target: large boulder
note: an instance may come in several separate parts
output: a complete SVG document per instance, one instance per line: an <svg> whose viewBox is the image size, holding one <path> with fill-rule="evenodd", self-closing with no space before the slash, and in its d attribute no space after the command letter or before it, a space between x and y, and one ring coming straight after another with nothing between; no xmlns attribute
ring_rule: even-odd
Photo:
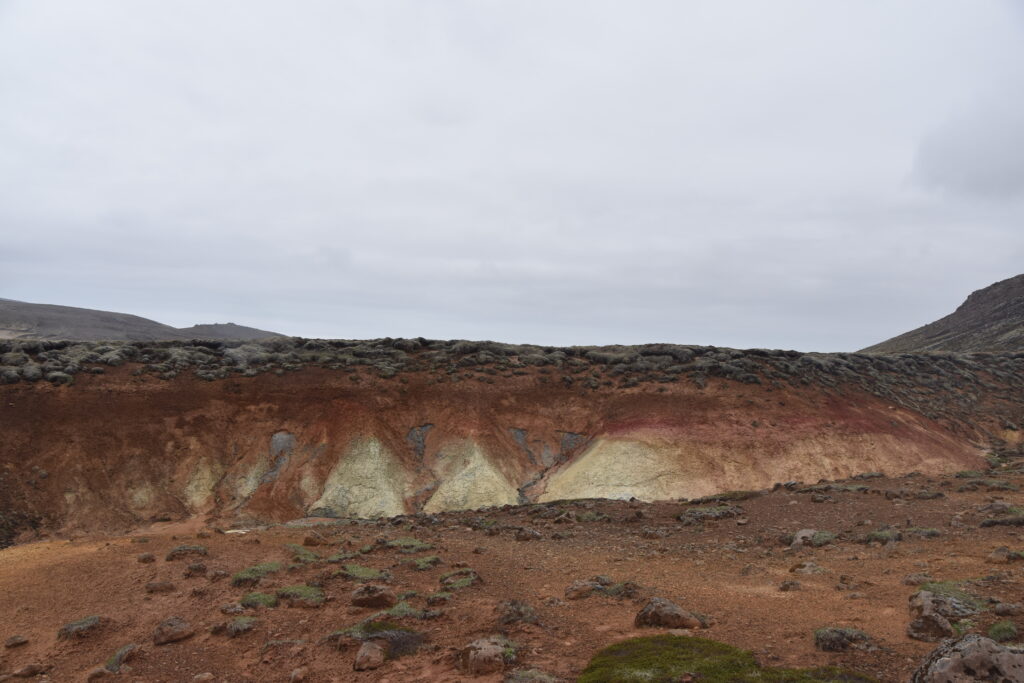
<svg viewBox="0 0 1024 683"><path fill-rule="evenodd" d="M1000 645L992 640L976 634L970 634L961 639L944 643L929 654L912 676L911 683L967 683L977 681L1007 682L1024 681L1024 650Z"/></svg>
<svg viewBox="0 0 1024 683"><path fill-rule="evenodd" d="M500 672L509 664L515 660L515 648L509 640L501 636L493 636L473 641L459 651L457 658L457 666L465 674L476 676Z"/></svg>
<svg viewBox="0 0 1024 683"><path fill-rule="evenodd" d="M640 627L653 627L693 629L707 627L707 621L700 616L689 612L668 600L653 596L635 618L635 626Z"/></svg>
<svg viewBox="0 0 1024 683"><path fill-rule="evenodd" d="M952 637L957 633L950 622L977 612L973 607L955 598L939 595L922 589L909 598L909 609L912 620L907 628L907 633L910 638L927 642L936 642L945 638Z"/></svg>

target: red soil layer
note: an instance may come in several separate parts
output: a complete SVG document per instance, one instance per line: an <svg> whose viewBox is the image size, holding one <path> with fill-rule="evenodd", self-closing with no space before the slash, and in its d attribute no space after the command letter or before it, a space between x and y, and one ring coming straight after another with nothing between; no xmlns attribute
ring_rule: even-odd
<svg viewBox="0 0 1024 683"><path fill-rule="evenodd" d="M968 438L916 413L854 389L830 389L817 385L777 388L712 378L703 390L688 382L645 384L632 388L581 390L549 381L542 371L496 380L441 382L427 373L407 373L393 380L310 368L282 375L266 374L208 382L184 374L169 382L122 367L103 375L79 375L72 386L21 384L0 387L0 416L4 437L0 447L0 510L34 516L48 529L124 531L155 518L182 520L200 513L228 519L289 520L307 515L309 500L299 495L301 471L322 483L348 443L359 437L375 436L398 457L420 493L406 496L407 512L415 512L438 482L433 469L439 450L456 439L472 439L487 452L498 469L517 487L538 480L524 491L530 500L542 493L550 476L572 463L595 438L621 438L679 444L680 463L692 449L729 453L732 467L749 472L748 480L715 482L712 470L706 483L709 488L768 488L764 464L810 440L836 449L828 464L811 463L783 479L849 476L869 466L895 476L920 467L924 457L933 471L952 471L982 467L979 450ZM236 500L228 484L232 476L267 454L270 436L281 431L294 435L300 449L274 479L265 482L246 500ZM212 499L197 510L182 493L202 458L224 470ZM581 443L564 453L569 462L547 469L539 460L544 447L558 455L565 432L582 435ZM429 424L422 461L406 438L411 428ZM860 456L844 460L844 448L851 443L875 445L870 463ZM130 491L149 486L152 499L131 501ZM511 429L525 430L528 454Z"/></svg>

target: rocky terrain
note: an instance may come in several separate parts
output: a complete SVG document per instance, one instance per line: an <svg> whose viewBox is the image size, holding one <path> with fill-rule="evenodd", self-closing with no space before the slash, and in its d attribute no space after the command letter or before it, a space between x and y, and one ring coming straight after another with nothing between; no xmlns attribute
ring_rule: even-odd
<svg viewBox="0 0 1024 683"><path fill-rule="evenodd" d="M301 519L278 525L226 526L208 517L144 525L124 536L50 535L0 551L0 595L4 595L0 680L5 674L52 681L410 681L907 681L979 680L1020 681L1024 655L1000 644L1018 641L1024 624L1024 508L1020 507L1024 472L1012 456L986 472L885 477L870 472L844 481L783 485L766 492L740 492L689 502L577 500L403 516L381 520ZM928 654L961 633L959 666L1003 667L990 677L943 678L926 672Z"/></svg>
<svg viewBox="0 0 1024 683"><path fill-rule="evenodd" d="M791 681L1024 681L1024 654L1010 647L1024 623L1024 512L1021 426L1024 422L1024 353L828 354L667 345L566 348L428 339L328 340L281 338L261 341L0 341L0 592L5 604L0 679L170 681Z"/></svg>
<svg viewBox="0 0 1024 683"><path fill-rule="evenodd" d="M862 350L862 353L970 352L984 351L997 352L1024 352L1024 275L1018 275L974 292L951 314L937 321Z"/></svg>
<svg viewBox="0 0 1024 683"><path fill-rule="evenodd" d="M282 336L276 333L230 323L197 325L179 329L137 316L128 314L56 305L30 303L0 298L0 339L65 340L93 341L98 340L139 340L144 341L205 339L250 341Z"/></svg>

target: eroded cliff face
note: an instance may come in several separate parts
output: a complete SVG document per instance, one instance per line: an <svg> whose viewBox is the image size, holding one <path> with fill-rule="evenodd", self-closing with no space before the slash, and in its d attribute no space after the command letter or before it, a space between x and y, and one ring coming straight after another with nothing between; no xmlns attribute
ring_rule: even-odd
<svg viewBox="0 0 1024 683"><path fill-rule="evenodd" d="M7 511L28 515L55 529L121 530L156 518L206 515L228 522L281 521L306 516L372 517L560 499L596 497L659 500L701 496L725 490L763 488L782 481L833 479L868 471L897 475L915 470L945 472L983 467L980 450L968 439L919 414L853 388L768 386L713 379L703 388L688 382L582 390L549 381L536 371L494 382L439 382L429 374L407 373L397 380L347 374L316 368L207 382L183 375L169 381L133 374L127 366L104 375L80 376L73 385L23 384L1 387L3 504Z"/></svg>

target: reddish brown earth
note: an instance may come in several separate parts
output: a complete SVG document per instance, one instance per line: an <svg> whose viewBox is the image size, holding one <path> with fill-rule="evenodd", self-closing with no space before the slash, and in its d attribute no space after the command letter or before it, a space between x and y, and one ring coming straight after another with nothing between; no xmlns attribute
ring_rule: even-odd
<svg viewBox="0 0 1024 683"><path fill-rule="evenodd" d="M997 497L1020 506L1019 427L1022 423L1017 357L805 357L802 363L750 353L738 360L761 373L754 382L701 373L625 377L608 365L522 366L513 362L431 371L413 363L394 375L382 367L305 368L206 381L186 372L164 380L132 363L93 374L81 369L70 384L26 381L0 386L0 543L17 542L0 551L3 640L21 634L29 644L0 650L0 676L37 662L51 681L77 681L129 642L143 648L120 678L133 681L187 681L207 671L218 681L285 681L296 668L307 667L309 681L468 681L455 665L456 650L477 638L503 631L521 647L517 667L536 668L571 681L600 647L639 633L632 623L646 596L661 596L716 619L706 636L753 651L765 666L843 665L887 681L904 680L932 645L907 639L907 574L924 571L941 580L975 580L964 587L986 598L1024 602L1020 565L988 565L985 558L998 545L1024 551L1017 527L980 528L980 506ZM214 576L269 561L290 562L284 543L301 543L309 530L286 524L325 510L342 518L318 520L329 545L311 548L322 557L372 546L356 563L391 571L395 592L416 591L410 606L421 609L445 572L468 564L485 582L457 592L435 620L400 619L428 637L420 651L367 673L351 671L357 645L350 638L325 639L373 614L348 602L355 583L335 575L336 563L314 561L262 579L260 592L303 583L321 584L329 599L322 607L246 610L259 620L255 630L233 639L210 630L231 618L219 610L249 592ZM872 492L826 492L827 503L786 488L742 502L743 517L685 526L676 517L692 507L681 500L730 490L768 489L778 482L836 480L868 472L888 475L862 481ZM815 651L812 630L827 625L860 627L874 638L875 649L843 655ZM600 574L642 586L639 599L599 596L565 602L568 584ZM408 557L376 541L410 535L432 545L442 564L421 572L403 564ZM885 526L938 528L939 538L914 537L885 548L859 543L867 532ZM805 527L836 532L835 544L789 552L777 538ZM511 599L527 601L539 614L538 625L499 626L495 607ZM151 634L159 622L174 615L188 620L197 633L183 642L155 646ZM182 576L190 560L166 561L166 553L180 543L202 543L209 551L204 574ZM106 617L104 628L80 640L57 640L61 625L91 615ZM986 470L993 450L1010 459L973 490L958 491L968 480L949 476L961 470ZM778 592L794 563L814 559L826 572L798 577L805 590ZM537 529L540 540L516 541L518 527ZM983 630L996 619L988 610L974 620L973 629ZM151 581L173 582L170 592L146 593ZM401 517L361 521L345 510ZM568 510L577 518L558 524L554 517ZM155 553L154 564L136 562L143 552ZM856 588L835 590L845 574Z"/></svg>
<svg viewBox="0 0 1024 683"><path fill-rule="evenodd" d="M537 668L570 681L598 649L623 638L660 631L634 628L633 619L646 596L658 595L715 618L714 626L699 634L753 651L765 666L839 665L889 681L904 680L933 645L907 638L907 599L916 589L901 582L907 574L927 572L939 580L970 580L962 587L980 598L1024 602L1024 563L989 565L985 559L996 546L1024 549L1020 532L1010 527L978 528L988 515L977 509L995 498L1018 504L1024 501L1018 492L962 491L966 478L915 476L850 482L871 486L870 492L829 492L830 502L812 503L812 494L783 489L739 503L744 516L685 527L675 517L693 506L682 503L580 501L367 522L329 521L317 528L330 544L309 548L324 557L338 550L374 546L355 563L391 571L394 591L418 591L409 604L421 609L443 573L466 564L480 573L484 583L458 591L436 620L399 619L400 623L423 632L428 640L419 653L387 662L378 671L353 672L356 642L343 637L339 649L324 636L357 623L375 610L350 606L349 594L358 584L331 575L338 565L317 561L263 579L257 590L268 592L290 583L321 583L328 597L323 607L245 610L259 620L255 630L235 638L209 633L212 627L231 618L218 610L250 591L207 576L182 577L189 560L165 561L166 553L181 543L207 546L206 569L233 572L264 561L290 562L284 543L302 543L310 529L277 526L233 534L200 532L201 522L156 524L123 537L44 540L0 551L0 591L5 609L1 637L23 635L29 644L0 651L0 673L34 663L47 667L50 681L77 681L128 642L143 648L119 677L131 681L190 681L194 675L210 671L217 681L287 681L293 669L308 667L308 681L470 681L454 667L455 651L474 639L504 631L521 649L515 668ZM813 646L812 629L829 625L854 627L870 633L878 649L848 654L819 652ZM598 574L642 585L642 596L635 600L603 596L566 602L563 591L571 582ZM405 535L433 544L442 564L424 572L403 565L409 557L377 543ZM886 525L936 528L942 536L929 539L905 535L903 542L884 547L857 542L867 532ZM822 548L790 551L776 539L782 534L808 527L834 531L838 540ZM526 600L540 616L537 625L499 626L495 610L500 600ZM197 633L183 642L154 646L150 637L157 623L170 616L184 617ZM64 623L90 615L111 619L98 633L73 641L58 641L56 632ZM609 520L555 522L551 516L562 511L608 514ZM1005 468L988 478L1012 486L1024 485L1021 472ZM798 576L788 570L799 561L814 560L825 573ZM146 594L144 584L158 580L174 583L171 593ZM987 610L975 619L972 630L983 632L997 617ZM514 540L519 526L538 530L540 540ZM804 590L780 593L780 582L798 578ZM139 564L137 554L154 552L156 563ZM943 492L942 499L918 500L920 492ZM842 574L857 586L838 591ZM498 674L472 680L499 681ZM661 529L664 538L646 538Z"/></svg>
<svg viewBox="0 0 1024 683"><path fill-rule="evenodd" d="M72 387L43 383L0 386L0 419L5 429L0 451L0 508L29 516L47 530L119 532L156 519L185 520L196 514L213 514L228 522L280 522L309 515L334 465L345 459L348 446L371 435L392 452L406 483L393 514L417 512L446 478L440 458L457 444L475 443L512 489L512 500L477 500L476 505L515 502L528 502L553 496L550 482L602 441L625 442L624 473L615 473L615 481L636 475L636 486L605 489L596 485L570 497L675 498L705 495L724 490L765 488L779 481L833 479L871 470L897 475L916 470L938 473L980 468L984 431L934 420L853 387L746 384L712 377L702 389L687 381L582 391L549 382L535 372L488 383L439 384L427 373L409 373L394 381L313 368L278 376L270 373L208 382L184 374L169 382L124 367L102 375L79 375ZM288 459L275 471L270 444L278 433L290 434L296 443ZM419 455L408 439L411 428L431 424ZM650 489L667 472L673 483L660 489ZM247 476L254 483L251 491L238 492ZM513 429L523 430L525 445L516 441ZM970 417L983 426L987 418L981 413ZM565 434L579 435L567 447Z"/></svg>

